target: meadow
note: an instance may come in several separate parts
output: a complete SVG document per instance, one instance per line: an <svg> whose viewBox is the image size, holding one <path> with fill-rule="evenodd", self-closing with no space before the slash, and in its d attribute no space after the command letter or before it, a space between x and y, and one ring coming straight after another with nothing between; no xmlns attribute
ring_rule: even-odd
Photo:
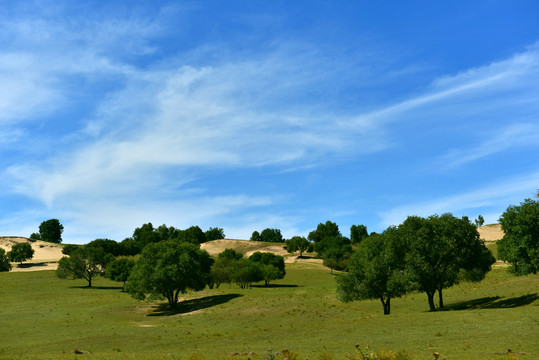
<svg viewBox="0 0 539 360"><path fill-rule="evenodd" d="M300 359L345 359L356 352L355 346L406 352L411 359L433 359L433 352L441 353L440 359L531 359L539 357L539 276L514 277L502 268L495 268L482 283L465 283L444 291L447 311L429 312L425 294L412 294L392 301L392 315L383 315L381 303L376 300L342 304L336 297L335 277L318 263L287 263L287 276L270 287L257 286L243 290L232 284L189 294L173 313L159 302L140 302L121 292L121 284L101 278L97 279L93 288L86 288L85 280L61 280L51 271L0 273L0 359L248 359L263 359L269 348L273 352L287 349L298 354ZM521 354L501 354L508 349ZM73 354L74 349L92 354Z"/></svg>

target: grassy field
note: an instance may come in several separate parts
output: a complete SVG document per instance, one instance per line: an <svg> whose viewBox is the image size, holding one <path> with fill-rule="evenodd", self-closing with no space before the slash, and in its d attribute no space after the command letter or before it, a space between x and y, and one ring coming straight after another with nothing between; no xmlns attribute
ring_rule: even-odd
<svg viewBox="0 0 539 360"><path fill-rule="evenodd" d="M288 349L297 353L300 359L318 359L321 353L332 355L332 359L344 359L355 352L354 344L378 349L405 350L412 359L433 359L432 352L439 352L445 359L507 359L520 357L494 354L508 349L528 354L520 355L521 360L539 358L539 276L513 277L503 269L494 269L481 284L463 284L445 291L445 304L452 310L429 313L425 294L412 294L392 301L392 314L384 317L380 301L367 301L344 304L336 300L334 275L317 264L296 263L287 265L287 276L269 288L260 287L244 290L232 285L190 294L174 314L156 304L139 302L122 293L120 284L103 279L96 280L94 288L85 288L85 280L59 280L52 271L21 273L0 273L0 359L188 359L195 354L200 354L202 359L263 359L267 349L278 351ZM73 355L73 349L88 351L93 354Z"/></svg>

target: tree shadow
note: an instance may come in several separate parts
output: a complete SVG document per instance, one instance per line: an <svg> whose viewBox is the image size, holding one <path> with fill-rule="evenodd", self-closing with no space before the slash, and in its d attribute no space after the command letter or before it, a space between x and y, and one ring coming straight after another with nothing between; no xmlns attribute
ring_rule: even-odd
<svg viewBox="0 0 539 360"><path fill-rule="evenodd" d="M83 289L94 290L121 290L124 288L121 286L95 286L93 285L90 287L86 285L87 286L70 286L69 288Z"/></svg>
<svg viewBox="0 0 539 360"><path fill-rule="evenodd" d="M29 263L17 264L17 268L28 268L41 267L45 267L49 265L51 263L47 262L41 262L37 263Z"/></svg>
<svg viewBox="0 0 539 360"><path fill-rule="evenodd" d="M224 295L220 295L208 296L200 298L185 300L178 303L175 307L171 307L168 303L156 305L152 313L147 316L170 316L180 314L184 314L199 310L205 309L211 307L225 303L235 298L243 296L239 294L226 294Z"/></svg>
<svg viewBox="0 0 539 360"><path fill-rule="evenodd" d="M292 284L271 284L271 283L267 285L267 286L263 284L261 285L259 284L255 285L251 285L252 288L293 288L298 287L298 285Z"/></svg>
<svg viewBox="0 0 539 360"><path fill-rule="evenodd" d="M445 311L452 310L462 310L485 309L493 309L514 308L529 305L538 299L539 299L539 295L536 293L510 298L505 299L499 296L481 298L457 303L448 305L439 310Z"/></svg>

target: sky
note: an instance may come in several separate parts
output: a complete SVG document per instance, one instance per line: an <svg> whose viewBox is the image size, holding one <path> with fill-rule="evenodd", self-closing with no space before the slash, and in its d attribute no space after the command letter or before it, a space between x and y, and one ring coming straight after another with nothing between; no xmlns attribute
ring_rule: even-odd
<svg viewBox="0 0 539 360"><path fill-rule="evenodd" d="M134 229L148 222L184 229L191 226L223 228L227 238L248 239L253 231L278 227L285 238L308 235L320 222L333 221L347 237L351 225L365 224L371 233L403 222L409 215L427 216L449 212L456 216L483 217L487 223L495 223L507 207L536 196L539 183L539 4L535 1L304 1L0 1L0 236L30 236L46 219L57 218L64 225L63 242L83 244L100 237L120 241L132 235Z"/></svg>

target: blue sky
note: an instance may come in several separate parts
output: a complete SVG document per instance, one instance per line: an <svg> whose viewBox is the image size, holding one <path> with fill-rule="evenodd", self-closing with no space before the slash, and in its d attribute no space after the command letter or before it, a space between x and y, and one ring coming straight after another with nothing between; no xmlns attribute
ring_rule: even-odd
<svg viewBox="0 0 539 360"><path fill-rule="evenodd" d="M30 236L44 219L59 218L65 228L63 238L65 243L82 243L105 237L121 241L145 222L179 227L222 227L229 238L249 238L252 231L279 227L285 237L308 234L319 222L335 221L346 236L352 224L365 224L371 232L401 223L409 215L426 216L448 212L473 219L482 214L488 223L496 222L507 206L535 196L539 183L539 7L538 1L386 2L348 1L114 1L0 1L0 235Z"/></svg>

